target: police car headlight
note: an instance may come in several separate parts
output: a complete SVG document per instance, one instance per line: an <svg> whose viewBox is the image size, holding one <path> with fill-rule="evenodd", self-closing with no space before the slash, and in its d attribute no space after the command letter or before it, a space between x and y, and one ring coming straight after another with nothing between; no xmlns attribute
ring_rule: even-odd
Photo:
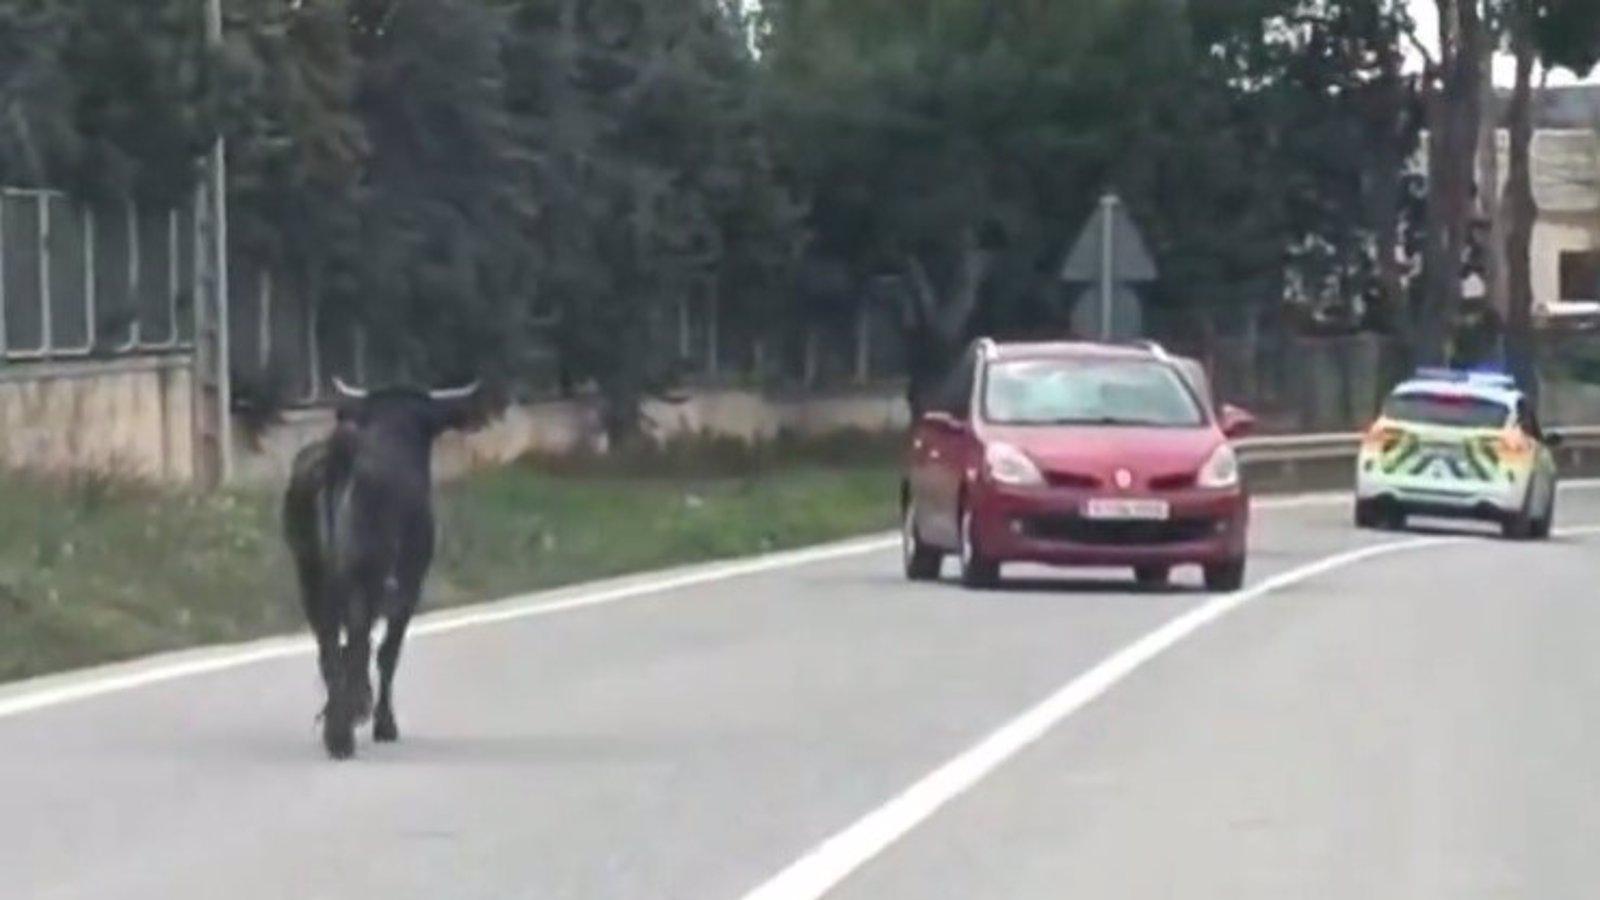
<svg viewBox="0 0 1600 900"><path fill-rule="evenodd" d="M997 442L988 445L985 452L987 470L993 480L1001 484L1016 486L1036 486L1044 483L1043 476L1035 463L1021 450L1011 445Z"/></svg>
<svg viewBox="0 0 1600 900"><path fill-rule="evenodd" d="M1201 468L1196 482L1199 487L1210 489L1222 489L1236 487L1240 482L1240 472L1237 455L1230 445L1222 444L1211 456Z"/></svg>

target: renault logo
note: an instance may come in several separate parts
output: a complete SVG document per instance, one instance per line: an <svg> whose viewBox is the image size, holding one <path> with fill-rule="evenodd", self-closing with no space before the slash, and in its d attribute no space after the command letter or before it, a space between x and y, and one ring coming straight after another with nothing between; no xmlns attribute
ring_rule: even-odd
<svg viewBox="0 0 1600 900"><path fill-rule="evenodd" d="M1117 469L1114 475L1114 480L1115 484L1119 489L1126 490L1132 486L1133 480L1132 473L1126 469Z"/></svg>

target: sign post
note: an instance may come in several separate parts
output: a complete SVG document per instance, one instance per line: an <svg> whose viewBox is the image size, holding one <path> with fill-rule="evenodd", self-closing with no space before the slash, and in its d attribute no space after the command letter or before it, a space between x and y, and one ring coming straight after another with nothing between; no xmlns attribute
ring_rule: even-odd
<svg viewBox="0 0 1600 900"><path fill-rule="evenodd" d="M1074 312L1074 321L1079 333L1096 335L1102 341L1140 337L1143 331L1139 298L1131 289L1132 285L1153 282L1158 276L1155 263L1139 230L1116 195L1108 192L1100 200L1095 212L1074 243L1060 276L1064 282L1086 285Z"/></svg>
<svg viewBox="0 0 1600 900"><path fill-rule="evenodd" d="M229 356L226 170L226 147L219 132L210 149L196 210L196 234L195 263L197 272L195 306L194 388L197 398L194 423L197 479L202 486L210 490L228 482L232 469L230 360ZM207 43L214 49L220 48L224 39L221 0L206 0L205 17Z"/></svg>

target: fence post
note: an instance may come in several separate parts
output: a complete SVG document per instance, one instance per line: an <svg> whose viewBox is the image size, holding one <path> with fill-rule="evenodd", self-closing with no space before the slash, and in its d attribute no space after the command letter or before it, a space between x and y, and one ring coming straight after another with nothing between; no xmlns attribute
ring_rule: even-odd
<svg viewBox="0 0 1600 900"><path fill-rule="evenodd" d="M168 264L167 270L168 278L168 322L169 334L166 342L167 346L176 347L181 343L178 321L178 301L180 290L179 239L180 231L177 207L175 206L168 212L168 238L167 242Z"/></svg>
<svg viewBox="0 0 1600 900"><path fill-rule="evenodd" d="M690 301L687 296L682 296L677 304L678 322L678 354L680 359L686 361L690 358L691 350L691 326L689 305Z"/></svg>
<svg viewBox="0 0 1600 900"><path fill-rule="evenodd" d="M809 389L815 386L818 376L819 363L818 356L818 336L815 326L807 326L804 331L802 369L802 381L805 388Z"/></svg>
<svg viewBox="0 0 1600 900"><path fill-rule="evenodd" d="M272 346L272 337L271 318L273 307L273 288L272 275L269 267L263 265L258 271L258 322L257 351L258 365L263 377L269 369Z"/></svg>
<svg viewBox="0 0 1600 900"><path fill-rule="evenodd" d="M40 327L40 357L49 357L53 347L53 339L50 228L50 194L41 192L36 195L38 229L39 289Z"/></svg>
<svg viewBox="0 0 1600 900"><path fill-rule="evenodd" d="M6 304L7 294L5 256L5 217L8 194L4 190L0 190L0 364L4 363L9 347L7 341Z"/></svg>
<svg viewBox="0 0 1600 900"><path fill-rule="evenodd" d="M870 382L871 352L871 338L872 334L869 310L864 304L858 311L856 338L855 380L858 385L864 385Z"/></svg>
<svg viewBox="0 0 1600 900"><path fill-rule="evenodd" d="M714 380L719 375L719 308L717 288L713 285L708 295L707 336L707 376Z"/></svg>
<svg viewBox="0 0 1600 900"><path fill-rule="evenodd" d="M85 338L89 353L93 354L98 341L97 328L97 263L96 218L92 206L84 202L80 207L84 231L83 258L85 298L84 306L85 318Z"/></svg>
<svg viewBox="0 0 1600 900"><path fill-rule="evenodd" d="M135 350L142 342L142 312L141 308L142 280L142 245L138 211L135 201L130 198L125 202L128 263L128 290L127 301L131 315L129 323L129 336L124 350ZM196 248L196 291L198 296L201 283L200 269L201 265L200 244L197 231ZM200 302L197 295L197 310ZM199 218L195 227L199 228Z"/></svg>
<svg viewBox="0 0 1600 900"><path fill-rule="evenodd" d="M308 370L309 379L307 402L314 402L321 397L323 380L320 355L320 303L317 299L315 293L311 291L304 302L305 310Z"/></svg>

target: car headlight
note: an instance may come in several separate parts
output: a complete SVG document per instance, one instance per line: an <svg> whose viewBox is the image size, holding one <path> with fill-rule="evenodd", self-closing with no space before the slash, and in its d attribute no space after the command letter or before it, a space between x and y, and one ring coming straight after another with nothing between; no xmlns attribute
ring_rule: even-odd
<svg viewBox="0 0 1600 900"><path fill-rule="evenodd" d="M987 446L985 454L988 474L997 483L1015 486L1036 486L1044 483L1043 476L1034 462L1021 450L1011 445L1003 443L992 443Z"/></svg>
<svg viewBox="0 0 1600 900"><path fill-rule="evenodd" d="M1224 444L1217 448L1200 469L1196 482L1199 487L1211 489L1222 489L1236 487L1240 481L1240 472L1237 455L1230 445Z"/></svg>

